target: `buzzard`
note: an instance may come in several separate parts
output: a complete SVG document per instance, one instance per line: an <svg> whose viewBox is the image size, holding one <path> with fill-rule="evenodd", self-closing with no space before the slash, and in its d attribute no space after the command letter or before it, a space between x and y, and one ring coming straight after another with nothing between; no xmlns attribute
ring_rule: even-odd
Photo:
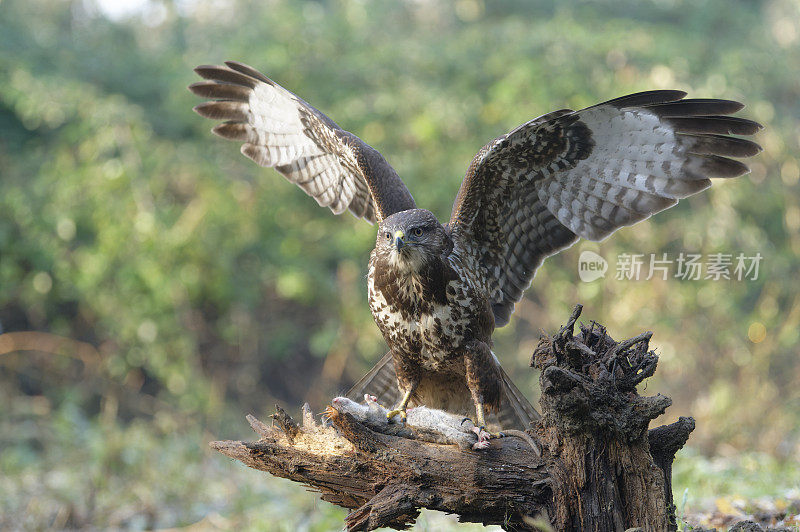
<svg viewBox="0 0 800 532"><path fill-rule="evenodd" d="M744 107L739 102L715 99L685 99L685 91L657 90L627 95L577 111L563 109L538 117L487 143L473 158L456 198L449 221L442 225L430 211L418 208L405 185L381 154L313 107L251 67L228 61L225 66L199 66L194 70L205 80L190 85L190 91L209 100L194 107L201 116L224 121L212 129L218 136L243 142L241 152L262 166L271 166L336 215L348 210L355 216L378 224L377 240L369 261L368 286L370 310L391 350L347 395L356 400L366 392L397 405L387 416L405 415L407 406L417 404L476 416L477 425L485 426L488 413L499 426L525 428L539 416L506 375L491 350L493 329L505 325L543 260L583 238L600 241L621 227L634 224L712 185L709 178L730 178L748 173L748 166L731 158L751 157L761 150L755 142L729 135L753 135L761 126L754 121L728 116Z"/></svg>

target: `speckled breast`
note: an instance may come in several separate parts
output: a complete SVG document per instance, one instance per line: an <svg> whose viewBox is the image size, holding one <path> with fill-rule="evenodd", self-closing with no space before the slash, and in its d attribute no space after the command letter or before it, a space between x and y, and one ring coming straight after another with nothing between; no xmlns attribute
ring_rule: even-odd
<svg viewBox="0 0 800 532"><path fill-rule="evenodd" d="M439 297L439 303L423 296L428 292L423 285L427 280L411 274L394 276L392 285L384 287L376 286L374 273L375 263L371 260L368 278L369 302L373 317L391 349L401 353L412 359L417 358L414 362L427 369L442 371L449 369L452 358L461 356L459 349L467 341L480 335L482 330L475 321L481 305L477 304L474 289L462 278L451 280L443 287L445 298Z"/></svg>

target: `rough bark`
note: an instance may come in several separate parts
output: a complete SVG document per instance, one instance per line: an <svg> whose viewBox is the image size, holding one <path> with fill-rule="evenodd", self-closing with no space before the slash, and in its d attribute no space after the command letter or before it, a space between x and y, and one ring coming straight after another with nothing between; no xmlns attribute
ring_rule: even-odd
<svg viewBox="0 0 800 532"><path fill-rule="evenodd" d="M675 517L676 507L673 500L672 481L672 465L676 452L684 446L690 434L695 428L694 418L681 416L674 424L657 427L648 431L648 438L650 449L650 453L656 466L660 469L664 477L668 526L668 530L677 530L676 515Z"/></svg>
<svg viewBox="0 0 800 532"><path fill-rule="evenodd" d="M575 335L575 325L582 308L578 305L564 327L554 336L541 338L530 363L541 371L543 418L541 424L542 441L548 452L554 502L554 523L559 530L623 530L634 527L650 530L665 530L674 525L667 476L678 447L666 445L659 454L662 467L654 461L650 451L648 428L650 421L662 414L671 403L670 399L660 394L650 397L639 396L635 387L655 372L658 357L648 347L652 333L647 332L617 344L596 322L580 326L580 332ZM690 425L679 422L678 426L656 428L655 436L670 435ZM677 443L681 438L672 436L669 441Z"/></svg>
<svg viewBox="0 0 800 532"><path fill-rule="evenodd" d="M676 451L684 444L695 424L691 417L648 431L648 423L663 412L672 401L661 395L646 397L637 395L636 386L656 371L657 357L648 347L651 332L619 343L612 341L603 327L593 322L575 334L575 324L582 308L578 305L565 326L554 336L542 336L531 361L540 371L542 421L528 433L541 442L543 451L541 458L524 441L514 438L495 439L488 450L472 451L374 432L348 415L329 408L330 427L317 425L306 404L303 408L303 426L299 426L280 407L270 428L249 415L248 420L261 438L258 442L214 441L211 447L256 469L303 483L320 492L323 499L352 510L346 520L347 530L370 530L383 526L403 529L415 521L421 507L457 514L460 520L500 525L509 530L534 530L538 523L550 521L557 530L623 530L637 526L645 530L675 529L671 489L671 465Z"/></svg>
<svg viewBox="0 0 800 532"><path fill-rule="evenodd" d="M522 515L535 515L547 507L551 499L547 468L524 441L511 438L493 441L489 449L478 452L461 451L457 446L440 445L373 432L350 416L328 409L332 427L327 428L314 423L313 417L301 427L285 422L269 427L249 415L250 424L262 438L257 442L224 441L211 443L213 448L254 468L309 485L320 492L324 500L354 510L347 518L347 530L371 530L380 526L403 528L414 521L422 507L455 513L464 521L506 525L510 529L523 528Z"/></svg>

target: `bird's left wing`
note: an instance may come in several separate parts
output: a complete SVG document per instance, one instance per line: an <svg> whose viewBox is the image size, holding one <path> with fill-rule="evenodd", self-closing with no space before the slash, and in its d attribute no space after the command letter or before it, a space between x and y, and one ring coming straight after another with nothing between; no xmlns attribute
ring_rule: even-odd
<svg viewBox="0 0 800 532"><path fill-rule="evenodd" d="M741 109L744 105L728 100L686 99L683 91L658 90L629 95L578 111L562 110L534 119L486 145L473 159L456 199L449 225L455 245L468 260L490 298L497 327L504 325L544 259L576 242L581 237L599 241L621 227L634 224L710 186L710 177L736 177L749 171L746 165L727 157L749 157L761 151L756 143L727 135L751 135L762 127L753 121L726 116Z"/></svg>
<svg viewBox="0 0 800 532"><path fill-rule="evenodd" d="M400 211L415 208L414 200L397 173L376 150L351 133L345 131L320 111L249 66L231 61L222 66L203 65L194 70L206 80L194 83L188 87L194 94L211 99L195 107L195 111L206 118L226 120L211 130L222 137L243 142L241 152L259 165L273 167L315 199L319 205L328 207L337 215L348 209L357 217L373 222Z"/></svg>

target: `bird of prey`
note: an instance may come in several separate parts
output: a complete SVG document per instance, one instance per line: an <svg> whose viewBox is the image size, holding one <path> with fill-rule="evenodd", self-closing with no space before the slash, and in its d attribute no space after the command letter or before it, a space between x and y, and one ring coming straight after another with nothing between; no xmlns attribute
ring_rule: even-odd
<svg viewBox="0 0 800 532"><path fill-rule="evenodd" d="M355 400L369 392L385 402L399 400L388 416L404 415L408 405L421 405L476 416L476 424L483 427L490 412L500 426L526 428L539 415L506 376L491 350L493 329L505 325L543 260L583 238L600 241L621 227L634 224L712 185L709 178L731 178L748 173L747 165L733 159L752 156L761 150L754 142L729 135L752 135L762 126L750 120L728 116L744 107L738 102L715 99L685 99L685 91L655 90L624 96L577 111L563 109L540 116L489 142L473 158L456 198L449 221L442 225L430 211L419 208L397 173L376 150L343 129L318 110L251 67L234 61L222 66L200 66L194 70L204 79L188 87L197 95L210 99L194 108L202 116L223 121L212 129L218 136L243 142L241 152L262 166L271 166L337 215L349 209L353 215L378 224L377 239L368 264L369 308L390 350L348 395Z"/></svg>

